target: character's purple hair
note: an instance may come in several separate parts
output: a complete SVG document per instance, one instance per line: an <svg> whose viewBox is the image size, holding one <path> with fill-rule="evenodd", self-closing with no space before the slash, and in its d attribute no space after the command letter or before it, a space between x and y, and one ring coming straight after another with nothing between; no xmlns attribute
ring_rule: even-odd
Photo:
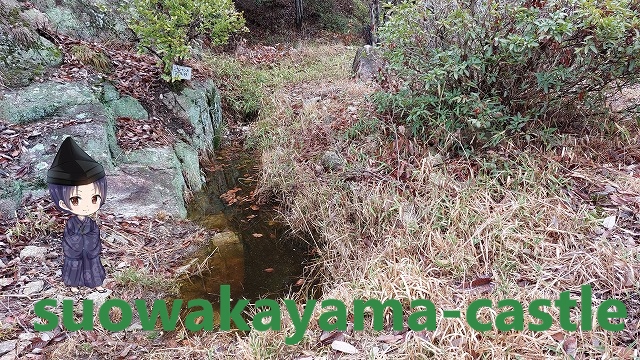
<svg viewBox="0 0 640 360"><path fill-rule="evenodd" d="M77 186L69 185L48 184L49 191L52 199L56 207L61 210L65 212L70 212L58 206L61 199L65 205L70 208L71 207L70 200L71 195L77 188ZM106 177L101 177L103 178L97 180L93 183L94 187L98 189L101 197L101 202L100 207L104 204L106 198L107 190L107 184Z"/></svg>

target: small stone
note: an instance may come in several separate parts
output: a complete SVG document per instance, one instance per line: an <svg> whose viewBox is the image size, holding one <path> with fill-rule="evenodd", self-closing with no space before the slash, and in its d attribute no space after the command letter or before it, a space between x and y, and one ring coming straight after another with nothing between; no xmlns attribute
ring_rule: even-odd
<svg viewBox="0 0 640 360"><path fill-rule="evenodd" d="M326 151L323 155L321 161L322 166L326 169L333 170L337 170L343 167L347 163L340 155L333 151Z"/></svg>
<svg viewBox="0 0 640 360"><path fill-rule="evenodd" d="M303 102L303 106L308 106L317 103L321 100L321 97L315 97L308 99L304 99Z"/></svg>
<svg viewBox="0 0 640 360"><path fill-rule="evenodd" d="M37 335L33 333L29 332L23 332L25 333L21 333L18 337L18 339L28 341L30 341L36 337L37 337Z"/></svg>
<svg viewBox="0 0 640 360"><path fill-rule="evenodd" d="M92 300L94 304L94 308L98 308L105 302L107 298L111 295L112 291L106 288L107 292L101 293L97 291L92 292L86 296L87 301L88 300Z"/></svg>
<svg viewBox="0 0 640 360"><path fill-rule="evenodd" d="M36 280L38 281L31 282L25 285L23 289L23 294L25 295L29 295L37 293L43 290L44 286L44 281L40 280Z"/></svg>
<svg viewBox="0 0 640 360"><path fill-rule="evenodd" d="M3 218L9 220L15 219L16 217L17 204L12 200L10 199L0 199L0 218Z"/></svg>
<svg viewBox="0 0 640 360"><path fill-rule="evenodd" d="M7 340L9 341L0 342L0 356L5 354L15 349L16 344L17 340Z"/></svg>
<svg viewBox="0 0 640 360"><path fill-rule="evenodd" d="M232 245L241 244L241 242L237 234L233 232L227 231L225 232L216 233L211 239L211 242L217 246L220 247L228 246Z"/></svg>
<svg viewBox="0 0 640 360"><path fill-rule="evenodd" d="M21 259L32 258L42 260L46 259L45 258L46 253L48 249L44 247L32 246L27 246L22 249L20 253L20 257Z"/></svg>
<svg viewBox="0 0 640 360"><path fill-rule="evenodd" d="M609 230L610 230L615 226L616 222L616 216L614 215L615 216L610 216L604 219L602 225L605 228Z"/></svg>
<svg viewBox="0 0 640 360"><path fill-rule="evenodd" d="M10 352L0 357L0 360L13 360L17 359L17 355L16 357L15 352Z"/></svg>
<svg viewBox="0 0 640 360"><path fill-rule="evenodd" d="M138 331L143 329L142 325L139 323L134 323L130 325L125 331Z"/></svg>
<svg viewBox="0 0 640 360"><path fill-rule="evenodd" d="M29 151L32 152L40 153L44 152L45 148L43 144L39 143L32 147Z"/></svg>

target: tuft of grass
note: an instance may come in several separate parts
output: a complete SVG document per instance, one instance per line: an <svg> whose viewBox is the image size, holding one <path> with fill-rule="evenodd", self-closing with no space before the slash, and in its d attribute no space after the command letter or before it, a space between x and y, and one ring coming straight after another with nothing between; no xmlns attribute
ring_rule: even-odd
<svg viewBox="0 0 640 360"><path fill-rule="evenodd" d="M12 244L21 239L33 239L45 236L54 232L55 232L58 225L55 220L40 207L27 211L24 218L16 222L12 227L8 229L6 234L8 241Z"/></svg>
<svg viewBox="0 0 640 360"><path fill-rule="evenodd" d="M7 340L13 339L15 338L17 334L17 330L15 326L7 324L2 324L4 323L0 322L0 342Z"/></svg>
<svg viewBox="0 0 640 360"><path fill-rule="evenodd" d="M94 68L98 72L106 74L111 72L112 68L112 64L110 59L105 53L101 51L97 51L85 45L75 45L71 47L71 55L81 63L86 66L90 66Z"/></svg>
<svg viewBox="0 0 640 360"><path fill-rule="evenodd" d="M138 270L131 268L115 273L114 276L116 282L123 286L137 288L145 290L149 290L153 289L154 291L171 290L175 285L172 281L150 274L144 270Z"/></svg>

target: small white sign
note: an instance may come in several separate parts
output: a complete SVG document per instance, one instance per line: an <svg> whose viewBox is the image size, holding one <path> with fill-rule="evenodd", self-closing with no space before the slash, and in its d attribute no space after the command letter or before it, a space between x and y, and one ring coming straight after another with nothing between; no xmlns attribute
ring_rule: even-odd
<svg viewBox="0 0 640 360"><path fill-rule="evenodd" d="M191 80L192 68L188 67L181 66L174 64L173 65L172 69L172 73L171 75L173 80Z"/></svg>

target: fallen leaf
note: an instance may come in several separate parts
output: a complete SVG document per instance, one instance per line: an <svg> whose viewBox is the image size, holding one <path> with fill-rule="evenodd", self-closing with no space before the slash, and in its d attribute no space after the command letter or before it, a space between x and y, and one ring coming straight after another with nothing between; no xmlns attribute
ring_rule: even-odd
<svg viewBox="0 0 640 360"><path fill-rule="evenodd" d="M302 286L305 282L305 280L301 278L302 279L298 279L296 283L293 285L298 286Z"/></svg>
<svg viewBox="0 0 640 360"><path fill-rule="evenodd" d="M428 342L430 341L431 337L431 333L426 330L422 330L414 333L416 337Z"/></svg>
<svg viewBox="0 0 640 360"><path fill-rule="evenodd" d="M474 287L475 287L488 284L492 281L492 276L490 275L487 276L479 277L475 279L471 282L471 286Z"/></svg>
<svg viewBox="0 0 640 360"><path fill-rule="evenodd" d="M633 359L634 357L634 349L630 347L626 347L614 346L612 350L614 354L618 354L616 355L621 359Z"/></svg>
<svg viewBox="0 0 640 360"><path fill-rule="evenodd" d="M319 340L321 344L326 345L327 345L337 340L343 340L344 338L344 333L341 331L323 331L321 335Z"/></svg>
<svg viewBox="0 0 640 360"><path fill-rule="evenodd" d="M462 337L458 337L452 340L451 341L451 346L456 347L460 347L464 342Z"/></svg>
<svg viewBox="0 0 640 360"><path fill-rule="evenodd" d="M376 338L376 340L382 342L390 344L393 344L402 339L402 335L381 335Z"/></svg>
<svg viewBox="0 0 640 360"><path fill-rule="evenodd" d="M575 358L577 349L577 340L574 336L570 336L564 341L563 346L563 348L567 355L571 356Z"/></svg>
<svg viewBox="0 0 640 360"><path fill-rule="evenodd" d="M494 290L494 285L492 282L492 274L487 274L489 275L480 276L470 282L465 282L460 285L460 288L467 291L476 292L481 294L485 294L490 293Z"/></svg>
<svg viewBox="0 0 640 360"><path fill-rule="evenodd" d="M131 344L128 346L120 352L118 356L122 358L126 357L129 353L133 346L133 344Z"/></svg>
<svg viewBox="0 0 640 360"><path fill-rule="evenodd" d="M260 207L254 204L255 205L251 205L250 208L255 211L259 210L260 208Z"/></svg>
<svg viewBox="0 0 640 360"><path fill-rule="evenodd" d="M336 340L331 343L332 350L333 349L344 353L351 354L357 354L358 350L352 345L342 341Z"/></svg>
<svg viewBox="0 0 640 360"><path fill-rule="evenodd" d="M262 271L269 273L271 273L275 270L272 268L267 268Z"/></svg>
<svg viewBox="0 0 640 360"><path fill-rule="evenodd" d="M610 230L615 226L616 222L616 216L614 215L615 216L610 216L605 218L603 221L602 226L607 229Z"/></svg>

